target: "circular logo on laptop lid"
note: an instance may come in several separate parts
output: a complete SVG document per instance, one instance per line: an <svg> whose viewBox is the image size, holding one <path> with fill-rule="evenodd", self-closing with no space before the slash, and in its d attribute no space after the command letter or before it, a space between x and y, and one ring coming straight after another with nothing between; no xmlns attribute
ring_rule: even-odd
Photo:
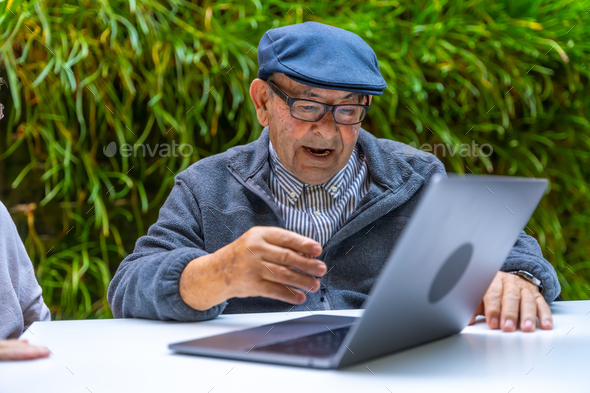
<svg viewBox="0 0 590 393"><path fill-rule="evenodd" d="M473 245L468 242L457 248L447 259L439 270L430 288L429 295L429 299L430 303L436 303L446 296L456 285L464 273L471 260L473 253Z"/></svg>

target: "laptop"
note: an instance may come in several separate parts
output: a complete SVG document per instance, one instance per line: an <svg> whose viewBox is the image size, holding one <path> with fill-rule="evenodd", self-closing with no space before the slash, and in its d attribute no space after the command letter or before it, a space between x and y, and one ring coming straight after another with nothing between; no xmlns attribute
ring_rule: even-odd
<svg viewBox="0 0 590 393"><path fill-rule="evenodd" d="M340 368L437 340L459 333L466 327L488 288L549 185L546 179L469 175L451 175L444 177L438 175L430 181L410 220L371 289L361 317L327 315L316 312L312 315L281 322L198 339L170 344L169 349L180 353L213 357L318 368Z"/></svg>

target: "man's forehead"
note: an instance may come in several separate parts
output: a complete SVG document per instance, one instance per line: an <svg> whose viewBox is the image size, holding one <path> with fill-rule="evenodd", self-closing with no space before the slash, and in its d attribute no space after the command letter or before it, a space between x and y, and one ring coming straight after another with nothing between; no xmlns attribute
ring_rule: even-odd
<svg viewBox="0 0 590 393"><path fill-rule="evenodd" d="M279 83L283 83L293 93L303 97L310 98L315 98L336 97L342 99L348 99L357 97L359 93L354 93L346 91L340 90L325 89L313 87L300 83L291 79L287 76L283 74L280 75Z"/></svg>
<svg viewBox="0 0 590 393"><path fill-rule="evenodd" d="M354 93L343 91L332 90L330 91L323 89L316 89L317 91L311 90L315 88L306 87L298 93L306 97L313 98L320 98L324 97L329 94L337 93L337 96L342 99L348 99L357 97L359 93Z"/></svg>

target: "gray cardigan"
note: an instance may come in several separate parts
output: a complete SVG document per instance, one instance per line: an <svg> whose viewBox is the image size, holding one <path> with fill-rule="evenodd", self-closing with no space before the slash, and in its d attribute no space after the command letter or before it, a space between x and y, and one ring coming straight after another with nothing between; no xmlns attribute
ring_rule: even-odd
<svg viewBox="0 0 590 393"><path fill-rule="evenodd" d="M273 226L286 228L267 184L270 169L268 161L268 126L255 142L231 148L223 153L201 159L176 176L175 185L160 211L158 221L149 228L147 235L138 239L134 251L122 261L108 289L108 300L115 317L159 319L163 320L194 321L211 319L222 313L275 312L291 310L293 305L264 297L232 298L205 311L192 310L179 295L179 278L184 268L191 260L215 251L232 242L253 226ZM366 155L371 181L369 190L347 221L327 242L318 258L326 263L329 273L321 280L325 286L325 301L320 301L320 291L308 294L306 302L294 307L293 311L360 308L381 269L412 214L430 178L437 173L446 175L444 165L430 153L408 154L408 145L390 140L377 138L361 128L358 142ZM536 240L522 231L501 270L527 270L542 281L546 302L552 303L561 291L555 270L544 258ZM354 252L347 253L353 245Z"/></svg>

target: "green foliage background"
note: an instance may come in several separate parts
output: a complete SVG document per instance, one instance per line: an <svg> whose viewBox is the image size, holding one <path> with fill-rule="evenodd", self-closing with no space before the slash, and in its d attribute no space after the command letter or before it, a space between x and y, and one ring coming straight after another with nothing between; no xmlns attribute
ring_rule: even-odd
<svg viewBox="0 0 590 393"><path fill-rule="evenodd" d="M54 319L111 317L105 290L120 261L133 250L135 242L157 218L158 211L173 185L174 175L202 157L222 152L230 147L256 140L261 130L247 90L257 71L257 45L263 33L271 28L308 21L317 21L356 32L374 48L389 89L375 99L363 127L377 136L410 143L491 144L495 153L489 157L440 156L449 172L482 173L550 178L551 188L527 226L559 273L563 299L590 299L590 212L589 189L590 127L589 120L590 1L580 1L458 1L343 1L293 3L278 1L183 1L179 0L83 1L13 1L3 2L0 11L0 75L9 84L0 88L0 100L5 106L6 117L0 121L0 196L17 222ZM111 142L137 144L188 143L195 147L193 157L106 157L102 150Z"/></svg>

